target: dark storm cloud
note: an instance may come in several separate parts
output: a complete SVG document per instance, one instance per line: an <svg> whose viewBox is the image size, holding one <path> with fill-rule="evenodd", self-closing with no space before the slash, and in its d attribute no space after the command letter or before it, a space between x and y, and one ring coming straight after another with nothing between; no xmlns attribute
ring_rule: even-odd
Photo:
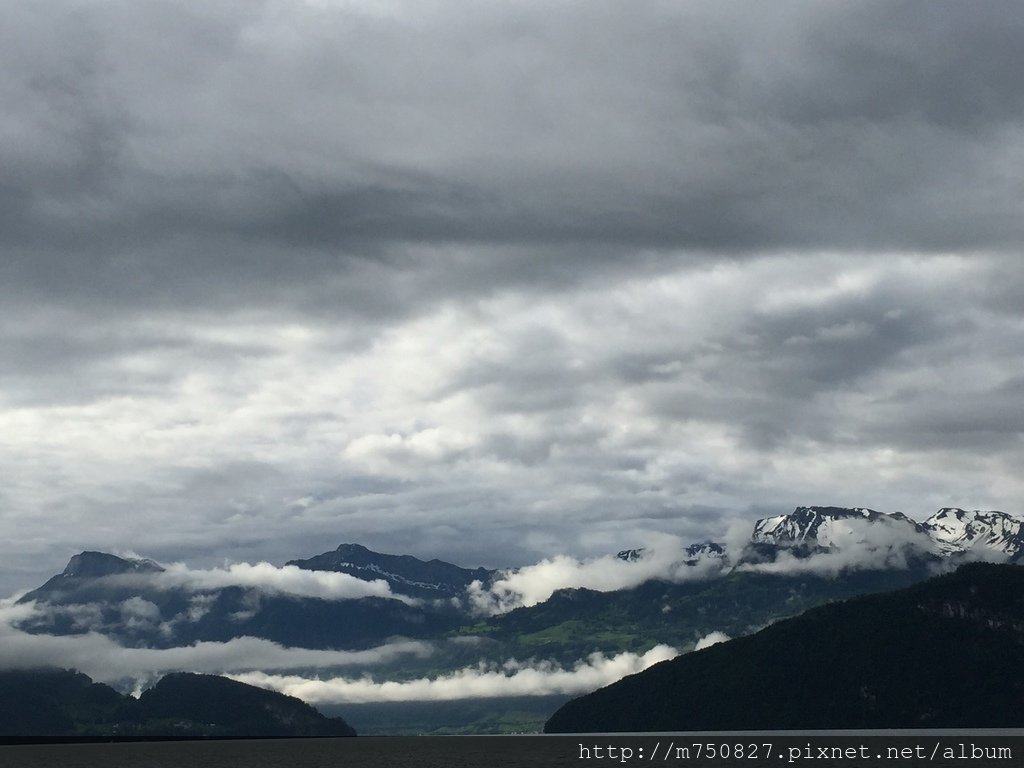
<svg viewBox="0 0 1024 768"><path fill-rule="evenodd" d="M859 504L929 513L939 505L1012 506L1024 497L1009 468L1019 462L1022 275L1019 260L1022 226L1024 15L1014 4L897 3L523 2L510 5L312 0L54 3L5 3L0 47L0 369L0 534L19 543L8 569L47 575L81 547L136 549L163 558L286 560L355 539L378 548L499 566L577 548L602 555L653 531L703 539L734 519L808 503Z"/></svg>
<svg viewBox="0 0 1024 768"><path fill-rule="evenodd" d="M746 251L768 247L945 248L1009 245L1019 238L1018 179L1004 170L1019 154L1020 15L1012 5L994 5L982 15L952 4L880 3L834 6L787 2L773 7L655 4L639 9L615 3L524 4L500 9L454 3L426 10L398 6L393 16L346 4L212 3L199 10L156 2L65 8L59 4L13 9L5 55L6 91L12 137L4 152L8 261L44 261L77 283L90 273L131 290L132 271L118 253L142 260L138 271L161 279L133 286L142 293L195 291L187 276L198 266L210 282L313 280L351 258L373 256L387 243L591 244ZM492 258L536 268L520 251L491 253ZM594 258L575 248L555 256L588 265ZM63 259L68 248L86 265L80 271ZM173 253L153 245L174 240Z"/></svg>
<svg viewBox="0 0 1024 768"><path fill-rule="evenodd" d="M870 2L842 9L824 9L802 34L804 55L815 58L815 69L791 70L792 80L776 92L766 107L806 122L834 122L856 113L873 122L895 121L911 116L960 133L983 135L1017 121L1024 112L1024 97L1015 86L1014 66L1020 63L1019 39L1024 30L1024 20L1010 3L996 3L982 15L954 2L925 6L918 2L904 0L897 2ZM840 33L836 24L841 21L844 28Z"/></svg>

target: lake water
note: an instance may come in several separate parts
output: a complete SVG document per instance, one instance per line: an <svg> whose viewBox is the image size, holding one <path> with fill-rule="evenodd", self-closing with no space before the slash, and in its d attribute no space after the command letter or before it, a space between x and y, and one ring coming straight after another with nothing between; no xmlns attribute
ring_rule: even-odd
<svg viewBox="0 0 1024 768"><path fill-rule="evenodd" d="M352 739L318 739L211 741L179 742L0 746L0 768L364 768L428 768L482 766L552 766L578 764L577 744L561 738L471 737L361 737ZM565 742L559 748L554 742Z"/></svg>
<svg viewBox="0 0 1024 768"><path fill-rule="evenodd" d="M1021 731L983 732L930 731L850 732L823 733L696 733L674 734L458 737L361 737L346 739L316 739L0 746L0 768L518 768L548 766L572 766L591 768L597 765L730 766L786 768L793 765L826 766L966 766L1024 766L1024 736ZM858 750L844 759L822 758L817 751L820 745L832 750ZM976 749L1002 749L998 760L984 759L995 754L977 755ZM955 758L945 759L946 750L955 750ZM888 750L897 750L883 760Z"/></svg>

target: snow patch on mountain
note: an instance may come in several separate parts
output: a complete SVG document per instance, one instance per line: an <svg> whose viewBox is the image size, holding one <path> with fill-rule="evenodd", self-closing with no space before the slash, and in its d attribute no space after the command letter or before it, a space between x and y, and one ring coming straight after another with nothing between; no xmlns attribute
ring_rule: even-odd
<svg viewBox="0 0 1024 768"><path fill-rule="evenodd" d="M650 580L679 581L716 576L734 570L786 575L799 573L832 576L848 570L884 570L939 565L951 557L973 559L1012 559L1024 551L1024 520L999 512L971 512L945 508L922 525L901 512L886 513L864 507L801 506L791 513L759 519L750 533L728 534L728 545L710 541L684 546L678 541L662 540L657 547L638 547L620 550L616 555L584 561L560 555L526 567L499 572L491 583L473 582L465 593L472 612L491 615L544 602L558 589L581 588L602 591L628 589Z"/></svg>
<svg viewBox="0 0 1024 768"><path fill-rule="evenodd" d="M997 558L1018 556L1024 549L1024 519L999 511L967 511L957 508L943 508L925 521L922 525L943 555L966 552L982 557L993 555Z"/></svg>
<svg viewBox="0 0 1024 768"><path fill-rule="evenodd" d="M768 544L783 548L803 547L808 551L837 551L877 547L881 545L916 548L919 552L943 556L960 555L990 559L1010 559L1024 552L1024 519L999 511L967 511L956 508L944 508L920 524L900 512L882 513L867 508L799 507L792 513L758 520L750 541L755 544Z"/></svg>
<svg viewBox="0 0 1024 768"><path fill-rule="evenodd" d="M793 513L757 520L750 540L755 543L768 543L780 546L809 545L828 549L868 543L864 540L877 538L866 534L879 526L900 538L912 537L923 532L920 526L901 513L888 514L865 508L809 507L798 507Z"/></svg>

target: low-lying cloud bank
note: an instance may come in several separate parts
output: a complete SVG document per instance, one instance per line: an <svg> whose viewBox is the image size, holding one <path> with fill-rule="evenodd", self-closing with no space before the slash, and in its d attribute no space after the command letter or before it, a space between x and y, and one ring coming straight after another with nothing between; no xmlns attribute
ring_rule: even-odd
<svg viewBox="0 0 1024 768"><path fill-rule="evenodd" d="M218 568L197 569L180 562L162 566L160 571L119 574L97 577L90 581L95 584L165 591L182 590L198 592L211 591L232 587L251 588L267 594L277 594L334 600L357 599L372 597L395 599L411 605L420 604L420 600L393 592L384 579L366 580L342 572L308 570L292 565L279 566L262 561L254 564L246 562L235 563ZM13 595L15 599L24 593Z"/></svg>
<svg viewBox="0 0 1024 768"><path fill-rule="evenodd" d="M242 637L223 642L198 642L192 645L161 649L124 647L108 637L94 632L65 636L28 634L13 626L19 621L29 618L35 609L32 604L13 605L7 600L0 603L0 669L47 667L75 668L102 682L118 682L127 679L145 680L174 671L222 673L262 670L283 671L314 668L363 667L387 663L403 656L427 657L434 652L433 644L417 641L400 641L361 651L321 650L287 647L271 641L252 637Z"/></svg>
<svg viewBox="0 0 1024 768"><path fill-rule="evenodd" d="M652 579L678 581L703 577L719 571L719 565L710 560L688 565L683 562L684 542L676 536L660 535L643 548L643 556L635 560L626 560L614 555L582 560L565 555L557 555L530 566L506 571L488 586L475 582L466 590L471 609L480 614L489 615L503 613L516 608L536 605L549 599L555 591L562 589L583 588L604 592L633 588Z"/></svg>
<svg viewBox="0 0 1024 768"><path fill-rule="evenodd" d="M234 679L294 696L315 704L329 704L411 701L424 701L559 694L577 694L591 691L676 656L678 650L666 645L658 645L642 655L626 652L609 657L596 652L568 669L549 661L534 661L522 662L512 659L500 665L481 664L475 667L466 667L446 675L407 681L376 681L369 677L355 679L340 677L322 679L254 672L229 675Z"/></svg>
<svg viewBox="0 0 1024 768"><path fill-rule="evenodd" d="M178 563L166 567L165 571L151 575L154 586L165 588L183 588L197 590L211 590L234 586L254 588L265 592L326 599L357 599L367 597L377 597L397 599L410 604L418 602L411 598L393 593L384 579L368 581L340 572L305 570L293 565L277 566L265 562L255 564L243 563L232 564L224 568L202 569L190 569L186 565Z"/></svg>

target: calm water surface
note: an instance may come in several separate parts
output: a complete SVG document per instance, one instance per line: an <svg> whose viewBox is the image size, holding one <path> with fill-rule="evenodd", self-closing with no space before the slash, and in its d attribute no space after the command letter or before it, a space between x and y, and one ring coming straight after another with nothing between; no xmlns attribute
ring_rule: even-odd
<svg viewBox="0 0 1024 768"><path fill-rule="evenodd" d="M353 739L316 739L48 745L0 746L0 768L364 768L417 768L487 766L503 767L579 765L576 742L562 739L495 737L360 737Z"/></svg>
<svg viewBox="0 0 1024 768"><path fill-rule="evenodd" d="M510 768L571 765L580 768L623 765L701 766L759 768L790 768L797 764L808 768L884 766L895 768L954 766L958 768L1024 768L1024 730L1006 731L894 731L697 733L613 735L454 737L360 737L348 739L316 739L0 746L0 768L477 768ZM943 749L953 746L969 751L980 745L999 746L1009 751L1004 759L942 759ZM817 758L816 749L820 745L841 746L870 745L870 759L838 760ZM888 748L921 748L926 756L919 759L880 759ZM743 760L734 753L723 759L722 745L747 745ZM715 745L719 751L712 761L706 753L697 758L697 746ZM751 760L750 745L760 745L761 753ZM616 755L607 754L609 745L615 745ZM678 749L691 751L684 759ZM627 760L623 748L632 750ZM763 752L770 743L772 754Z"/></svg>

